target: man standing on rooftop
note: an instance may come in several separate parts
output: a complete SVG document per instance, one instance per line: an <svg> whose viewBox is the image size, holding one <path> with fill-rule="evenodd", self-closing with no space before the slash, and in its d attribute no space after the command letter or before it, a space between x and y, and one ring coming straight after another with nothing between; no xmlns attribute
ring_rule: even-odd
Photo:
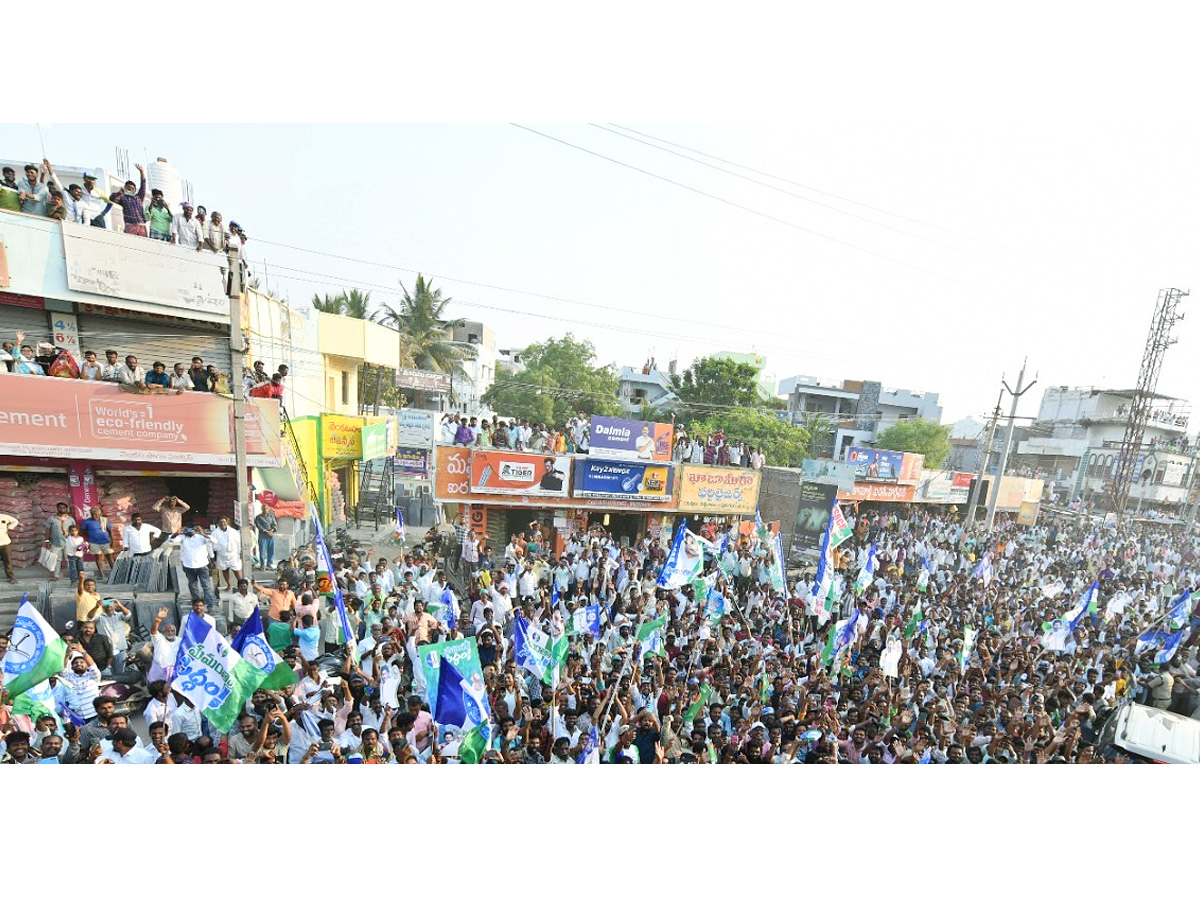
<svg viewBox="0 0 1200 900"><path fill-rule="evenodd" d="M140 186L135 187L134 182L126 181L123 191L115 193L110 197L111 202L119 204L123 212L125 233L147 237L146 217L144 211L146 188L145 172L141 164L136 165L140 175Z"/></svg>

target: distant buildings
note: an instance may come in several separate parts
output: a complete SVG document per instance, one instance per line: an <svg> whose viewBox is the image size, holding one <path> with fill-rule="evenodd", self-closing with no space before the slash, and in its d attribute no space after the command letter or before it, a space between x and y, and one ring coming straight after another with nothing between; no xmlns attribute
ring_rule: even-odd
<svg viewBox="0 0 1200 900"><path fill-rule="evenodd" d="M1046 388L1037 417L1028 429L1028 437L1016 443L1013 467L1027 466L1043 470L1060 497L1084 496L1104 504L1114 475L1134 393L1133 389L1108 389L1062 386ZM1158 394L1153 397L1150 418L1146 425L1130 497L1137 500L1137 509L1153 506L1175 511L1186 501L1196 472L1195 439L1188 436L1190 404L1179 398Z"/></svg>
<svg viewBox="0 0 1200 900"><path fill-rule="evenodd" d="M844 380L840 382L823 381L811 376L796 375L782 380L779 385L780 394L787 397L789 421L801 426L814 415L819 414L831 420L836 426L827 437L825 446L813 448L821 455L841 458L849 445L871 445L879 432L900 421L919 418L940 422L942 411L937 393L913 391L905 389L884 389L879 381Z"/></svg>
<svg viewBox="0 0 1200 900"><path fill-rule="evenodd" d="M651 359L639 368L624 366L618 371L618 398L624 412L628 414L638 414L658 407L669 406L679 401L678 395L673 391L670 378L672 371L663 372L657 368L655 361Z"/></svg>
<svg viewBox="0 0 1200 900"><path fill-rule="evenodd" d="M482 411L482 397L495 381L495 376L500 358L492 329L480 322L468 321L451 331L451 340L466 352L461 364L465 376L456 374L452 380L455 403L455 408L470 415L480 415Z"/></svg>

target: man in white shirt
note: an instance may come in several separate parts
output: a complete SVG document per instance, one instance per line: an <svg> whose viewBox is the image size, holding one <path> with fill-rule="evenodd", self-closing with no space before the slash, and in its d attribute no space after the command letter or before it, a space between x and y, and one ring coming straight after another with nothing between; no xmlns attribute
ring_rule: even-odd
<svg viewBox="0 0 1200 900"><path fill-rule="evenodd" d="M140 514L135 513L132 518L131 523L123 529L123 543L125 548L129 550L135 555L146 555L153 549L152 541L163 534L160 529L152 525L144 523Z"/></svg>
<svg viewBox="0 0 1200 900"><path fill-rule="evenodd" d="M121 384L130 385L144 385L146 377L145 371L138 363L136 356L130 355L125 358L125 364L118 371L118 379Z"/></svg>
<svg viewBox="0 0 1200 900"><path fill-rule="evenodd" d="M218 578L223 578L226 589L233 589L236 579L240 580L242 576L242 549L240 533L237 529L231 527L227 517L221 516L216 529L212 532L211 539L214 550Z"/></svg>
<svg viewBox="0 0 1200 900"><path fill-rule="evenodd" d="M138 746L138 738L136 733L131 727L118 728L112 735L112 750L102 757L115 764L152 764L157 762L158 753Z"/></svg>
<svg viewBox="0 0 1200 900"><path fill-rule="evenodd" d="M194 208L191 203L186 202L182 203L182 212L173 216L170 231L172 242L186 249L193 249L197 251L202 249L204 235L199 220L194 217Z"/></svg>
<svg viewBox="0 0 1200 900"><path fill-rule="evenodd" d="M242 624L246 622L253 612L260 604L260 599L256 592L252 591L248 580L239 577L236 590L232 594L232 624Z"/></svg>
<svg viewBox="0 0 1200 900"><path fill-rule="evenodd" d="M537 592L538 579L532 568L532 562L526 561L524 568L518 580L518 592L521 599L532 598L536 596Z"/></svg>
<svg viewBox="0 0 1200 900"><path fill-rule="evenodd" d="M215 603L212 583L208 568L213 542L204 532L202 528L186 526L182 535L178 535L171 539L172 543L178 545L181 550L181 563L187 577L189 592L193 601L202 599L208 605Z"/></svg>

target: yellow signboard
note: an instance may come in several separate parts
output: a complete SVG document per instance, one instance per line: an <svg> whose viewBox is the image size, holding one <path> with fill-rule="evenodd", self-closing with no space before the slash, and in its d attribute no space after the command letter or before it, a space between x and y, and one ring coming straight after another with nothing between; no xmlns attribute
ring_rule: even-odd
<svg viewBox="0 0 1200 900"><path fill-rule="evenodd" d="M360 460L362 456L361 434L365 419L360 417L322 414L321 419L322 456L326 459Z"/></svg>
<svg viewBox="0 0 1200 900"><path fill-rule="evenodd" d="M731 515L752 515L757 507L762 473L752 469L705 466L683 465L679 476L680 489L678 507L679 511Z"/></svg>

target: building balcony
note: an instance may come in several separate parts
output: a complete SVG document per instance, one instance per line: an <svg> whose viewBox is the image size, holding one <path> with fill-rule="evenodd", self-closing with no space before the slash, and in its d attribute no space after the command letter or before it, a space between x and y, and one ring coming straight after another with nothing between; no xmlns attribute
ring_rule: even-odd
<svg viewBox="0 0 1200 900"><path fill-rule="evenodd" d="M38 216L0 210L0 293L114 308L217 323L229 323L230 307L222 269L229 264L225 254L191 250L157 240Z"/></svg>

